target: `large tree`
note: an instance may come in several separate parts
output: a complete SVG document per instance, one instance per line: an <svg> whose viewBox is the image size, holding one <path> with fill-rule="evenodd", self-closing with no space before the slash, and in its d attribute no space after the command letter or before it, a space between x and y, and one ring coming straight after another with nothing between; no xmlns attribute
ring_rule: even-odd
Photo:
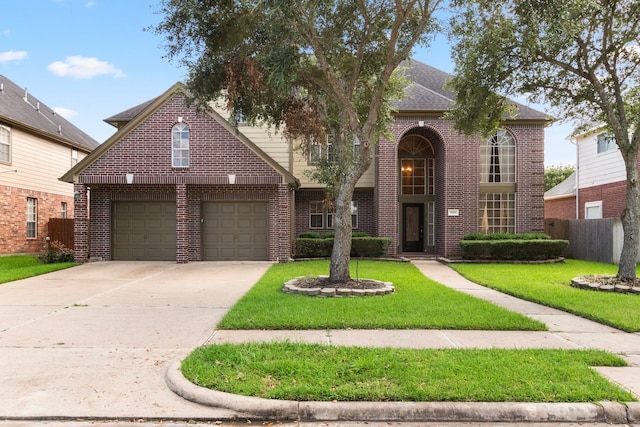
<svg viewBox="0 0 640 427"><path fill-rule="evenodd" d="M152 29L165 37L168 58L182 61L189 71L187 85L196 103L203 106L213 99L224 99L233 114L240 113L251 123L261 123L283 128L286 136L308 152L331 140L332 162L322 162L315 177L327 184L327 199L334 207L335 241L331 259L330 280L345 281L350 278L349 265L352 232L351 223L351 201L356 184L372 163L375 142L390 129L392 103L402 95L402 79L396 71L417 44L426 45L436 28L433 13L441 0L161 0L162 22ZM359 149L353 150L355 137L359 142Z"/></svg>
<svg viewBox="0 0 640 427"><path fill-rule="evenodd" d="M468 133L479 131L486 133L499 126L505 115L514 111L505 97L515 97L528 94L533 102L544 102L554 107L553 114L561 118L586 120L605 125L614 136L625 163L627 178L626 208L621 216L624 232L624 240L618 275L620 279L635 279L636 263L640 238L640 190L638 180L638 152L640 145L640 67L640 0L545 0L539 1L513 0L452 0L458 9L452 22L453 52L456 68L451 87L457 94L457 107L453 113L458 129Z"/></svg>

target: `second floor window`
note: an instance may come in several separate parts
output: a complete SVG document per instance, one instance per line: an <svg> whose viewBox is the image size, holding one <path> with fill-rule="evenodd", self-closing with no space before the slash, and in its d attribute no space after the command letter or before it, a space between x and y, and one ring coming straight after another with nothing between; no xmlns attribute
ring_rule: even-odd
<svg viewBox="0 0 640 427"><path fill-rule="evenodd" d="M11 128L0 124L0 162L5 163L11 163Z"/></svg>
<svg viewBox="0 0 640 427"><path fill-rule="evenodd" d="M496 134L483 142L480 147L480 183L515 183L516 179L515 160L516 160L515 149L515 140L512 134L506 130L498 130Z"/></svg>
<svg viewBox="0 0 640 427"><path fill-rule="evenodd" d="M190 133L189 126L183 123L178 123L172 127L172 166L176 168L184 168L189 167L189 143Z"/></svg>
<svg viewBox="0 0 640 427"><path fill-rule="evenodd" d="M597 153L603 153L617 148L616 140L614 135L610 133L604 133L597 136Z"/></svg>

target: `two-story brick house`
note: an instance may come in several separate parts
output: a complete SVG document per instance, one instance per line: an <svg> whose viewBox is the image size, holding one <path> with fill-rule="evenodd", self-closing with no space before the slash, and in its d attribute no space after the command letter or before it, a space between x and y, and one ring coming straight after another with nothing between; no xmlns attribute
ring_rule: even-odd
<svg viewBox="0 0 640 427"><path fill-rule="evenodd" d="M237 259L282 261L290 258L293 238L303 230L332 231L332 211L325 205L322 186L307 179L303 171L313 166L314 160L330 151L322 146L305 156L276 132L244 125L232 126L221 109L201 114L184 104L185 87L179 82L159 97L105 120L119 130L90 155L63 176L63 180L74 183L79 198L76 204L76 256L80 262L91 258L192 261ZM468 232L523 232L543 230L543 162L544 128L548 123L548 116L518 104L518 118L504 122L504 129L485 141L457 133L443 116L453 105L453 95L443 87L448 74L413 60L407 71L411 83L397 109L389 140L383 139L377 144L374 164L360 180L353 198L352 215L354 229L394 239L388 255L415 254L459 255L458 240Z"/></svg>
<svg viewBox="0 0 640 427"><path fill-rule="evenodd" d="M42 250L47 233L48 218L72 218L74 214L74 186L58 180L60 176L98 146L97 142L29 93L4 76L0 75L0 254L33 253Z"/></svg>

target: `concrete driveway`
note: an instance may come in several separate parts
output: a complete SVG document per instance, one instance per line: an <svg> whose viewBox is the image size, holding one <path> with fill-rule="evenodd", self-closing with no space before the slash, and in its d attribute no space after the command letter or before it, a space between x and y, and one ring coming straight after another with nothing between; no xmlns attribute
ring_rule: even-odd
<svg viewBox="0 0 640 427"><path fill-rule="evenodd" d="M266 271L271 263L199 263L181 264L158 262L102 262L87 264L42 276L0 285L0 418L62 417L121 418L228 418L236 415L226 410L204 407L185 401L168 390L164 381L164 373L168 362L184 357L194 348L207 342L221 317Z"/></svg>

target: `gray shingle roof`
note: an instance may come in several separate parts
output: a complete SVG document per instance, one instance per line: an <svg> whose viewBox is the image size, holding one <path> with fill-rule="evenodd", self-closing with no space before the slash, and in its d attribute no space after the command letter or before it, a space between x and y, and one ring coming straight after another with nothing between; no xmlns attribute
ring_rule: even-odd
<svg viewBox="0 0 640 427"><path fill-rule="evenodd" d="M91 151L99 145L97 141L55 112L49 107L27 92L27 90L18 86L5 76L0 75L0 83L2 90L0 90L0 120L7 123L57 141L87 151Z"/></svg>
<svg viewBox="0 0 640 427"><path fill-rule="evenodd" d="M567 197L576 195L576 172L573 172L570 176L555 186L544 193L544 198L556 197Z"/></svg>
<svg viewBox="0 0 640 427"><path fill-rule="evenodd" d="M119 128L125 125L137 115L156 100L158 98L154 98L150 100L142 103L126 110L122 112L116 114L104 120L107 123L117 128Z"/></svg>
<svg viewBox="0 0 640 427"><path fill-rule="evenodd" d="M455 94L445 88L445 84L451 75L414 59L405 62L400 66L405 67L405 74L412 83L405 90L405 97L394 105L401 112L443 112L448 110L452 107L455 100ZM548 120L551 118L546 114L538 111L513 101L511 101L518 109L517 119L534 120Z"/></svg>

